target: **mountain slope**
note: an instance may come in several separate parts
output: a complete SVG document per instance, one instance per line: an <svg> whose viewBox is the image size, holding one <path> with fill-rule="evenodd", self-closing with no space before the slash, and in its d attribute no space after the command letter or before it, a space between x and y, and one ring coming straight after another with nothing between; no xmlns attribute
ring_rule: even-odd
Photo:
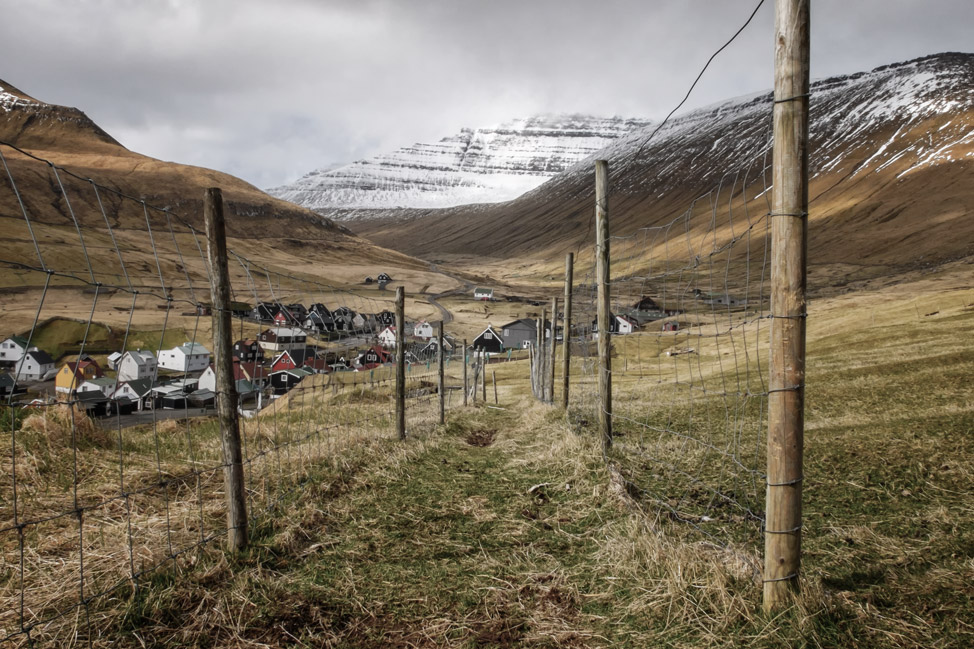
<svg viewBox="0 0 974 649"><path fill-rule="evenodd" d="M916 264L972 254L974 193L969 180L974 167L974 54L942 54L813 83L811 102L810 258L820 263ZM673 119L647 144L650 128L618 140L594 156L610 160L610 211L614 235L668 222L691 207L696 198L714 191L739 193L746 186L748 208L766 211L765 165L770 163L771 93L725 102ZM354 229L373 240L419 256L488 255L503 258L524 256L558 258L564 251L590 248L594 180L591 161L585 161L514 201L492 205L473 205L444 210L390 210L354 222Z"/></svg>
<svg viewBox="0 0 974 649"><path fill-rule="evenodd" d="M434 143L419 143L341 167L316 170L291 184L268 190L271 194L328 215L334 209L345 219L369 215L369 211L347 212L348 208L365 210L401 207L447 207L471 203L503 201L513 199L570 167L616 139L647 125L647 121L617 118L598 118L580 115L547 115L512 121L497 127L468 129Z"/></svg>
<svg viewBox="0 0 974 649"><path fill-rule="evenodd" d="M76 172L103 181L110 180L119 191L143 198L150 204L170 207L173 212L200 215L203 191L206 187L218 186L223 189L229 212L228 226L233 236L275 236L265 228L267 218L281 224L280 232L315 238L326 236L348 237L348 231L309 211L269 196L244 181L217 171L157 160L132 152L125 148L78 109L43 103L0 79L0 140ZM30 200L48 190L49 180L23 157L14 152L5 152L22 194ZM61 218L64 206L52 210L45 200L39 199L32 206L32 216L40 220ZM4 194L0 206L15 213L20 209L6 202L10 195Z"/></svg>
<svg viewBox="0 0 974 649"><path fill-rule="evenodd" d="M88 274L87 256L95 268L108 274L104 282L125 285L113 252L116 243L130 256L125 265L138 270L141 280L151 282L161 274L175 285L187 282L187 271L206 282L206 268L199 255L199 239L190 230L204 231L202 208L204 189L213 186L222 188L230 245L236 252L283 273L307 273L309 277L338 285L357 284L377 266L404 278L406 268L421 286L442 283L445 278L428 273L426 263L398 252L380 248L314 212L270 196L242 180L214 170L157 160L128 150L79 110L42 102L0 80L0 153L4 159L0 175L0 237L7 265L0 275L0 287L43 282L42 274L31 274L29 282L10 270L12 263L38 264L38 257L56 261L59 272ZM444 289L456 285L454 280L447 280ZM234 280L245 283L249 279L242 275ZM111 223L111 238L106 229L106 221Z"/></svg>

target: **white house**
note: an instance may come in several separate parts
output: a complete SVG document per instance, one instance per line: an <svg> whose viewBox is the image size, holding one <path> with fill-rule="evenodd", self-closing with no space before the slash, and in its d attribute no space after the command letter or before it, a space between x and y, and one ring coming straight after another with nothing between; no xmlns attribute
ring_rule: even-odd
<svg viewBox="0 0 974 649"><path fill-rule="evenodd" d="M216 391L216 373L214 367L209 365L200 376L198 384L198 389L204 390L209 390L215 393Z"/></svg>
<svg viewBox="0 0 974 649"><path fill-rule="evenodd" d="M383 347L392 348L396 347L396 326L391 325L384 328L378 335L379 342Z"/></svg>
<svg viewBox="0 0 974 649"><path fill-rule="evenodd" d="M117 364L117 370L119 381L128 381L148 378L154 380L157 375L157 361L154 355L151 351L128 351L123 354Z"/></svg>
<svg viewBox="0 0 974 649"><path fill-rule="evenodd" d="M119 369L118 365L123 356L121 352L116 351L107 356L107 363L110 369L117 371Z"/></svg>
<svg viewBox="0 0 974 649"><path fill-rule="evenodd" d="M12 363L18 361L22 358L27 350L28 342L26 338L19 336L12 336L0 342L0 362L5 362Z"/></svg>
<svg viewBox="0 0 974 649"><path fill-rule="evenodd" d="M24 353L21 359L16 362L14 374L17 380L32 381L44 380L51 377L56 373L54 360L48 353L36 348L34 348Z"/></svg>
<svg viewBox="0 0 974 649"><path fill-rule="evenodd" d="M494 296L494 292L492 288L484 287L476 287L474 293L474 298L478 300L489 301L493 300Z"/></svg>
<svg viewBox="0 0 974 649"><path fill-rule="evenodd" d="M434 328L429 322L421 321L414 324L414 336L427 340L431 339L434 335Z"/></svg>
<svg viewBox="0 0 974 649"><path fill-rule="evenodd" d="M98 377L86 380L77 388L76 392L85 392L100 391L105 397L112 398L116 390L118 382L116 378L106 377Z"/></svg>
<svg viewBox="0 0 974 649"><path fill-rule="evenodd" d="M616 333L624 335L633 333L638 328L638 324L634 319L629 316L623 315L618 315L616 318L616 327L614 333Z"/></svg>
<svg viewBox="0 0 974 649"><path fill-rule="evenodd" d="M181 372L196 372L205 370L210 364L210 352L199 343L186 343L172 349L159 351L158 367Z"/></svg>

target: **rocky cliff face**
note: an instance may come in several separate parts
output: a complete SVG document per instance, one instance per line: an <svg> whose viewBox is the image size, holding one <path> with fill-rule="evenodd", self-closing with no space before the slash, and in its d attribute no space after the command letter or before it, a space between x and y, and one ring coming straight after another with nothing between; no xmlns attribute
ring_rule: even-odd
<svg viewBox="0 0 974 649"><path fill-rule="evenodd" d="M268 190L272 195L324 213L334 209L360 208L364 209L448 207L471 203L490 203L511 200L569 168L620 137L646 126L648 121L617 118L600 118L578 115L548 115L513 121L493 128L465 129L436 143L421 143L337 168L315 170L292 184ZM351 212L348 217L365 212Z"/></svg>

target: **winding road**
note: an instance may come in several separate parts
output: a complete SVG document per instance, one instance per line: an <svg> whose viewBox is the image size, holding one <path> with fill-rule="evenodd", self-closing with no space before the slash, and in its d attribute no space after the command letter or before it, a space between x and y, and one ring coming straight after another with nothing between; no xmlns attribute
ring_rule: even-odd
<svg viewBox="0 0 974 649"><path fill-rule="evenodd" d="M427 296L427 301L440 311L442 323L445 325L453 321L453 314L436 300L446 297L468 293L473 289L474 283L468 281L462 278L443 271L439 269L436 264L430 263L429 267L430 271L436 273L444 275L460 283L460 287L436 294Z"/></svg>

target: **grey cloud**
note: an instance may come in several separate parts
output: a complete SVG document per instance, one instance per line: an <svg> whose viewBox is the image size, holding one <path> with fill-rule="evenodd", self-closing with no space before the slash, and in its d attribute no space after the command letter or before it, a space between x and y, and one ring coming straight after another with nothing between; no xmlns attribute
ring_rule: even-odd
<svg viewBox="0 0 974 649"><path fill-rule="evenodd" d="M257 0L158 1L98 0L79 2L0 0L0 60L5 61L0 77L42 100L78 106L124 143L146 155L222 169L263 187L279 184L324 164L351 160L389 148L448 135L462 126L484 125L536 112L574 111L660 118L680 100L705 59L741 25L758 0L604 0L598 4L576 0L389 0L347 1L287 0L270 3ZM968 29L974 10L969 0L918 3L907 0L818 0L812 4L814 76L853 72L933 52L970 49ZM752 25L714 62L687 107L771 88L773 0L767 0Z"/></svg>

